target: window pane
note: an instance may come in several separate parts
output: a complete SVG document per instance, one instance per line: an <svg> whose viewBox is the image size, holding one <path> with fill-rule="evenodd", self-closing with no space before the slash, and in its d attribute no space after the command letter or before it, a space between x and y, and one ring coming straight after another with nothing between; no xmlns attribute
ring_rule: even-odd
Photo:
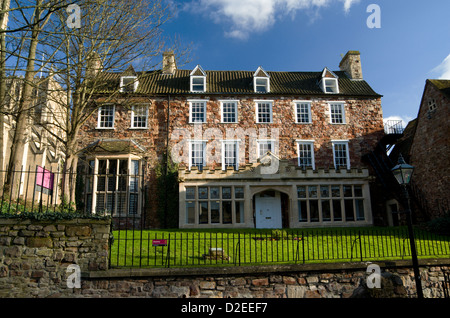
<svg viewBox="0 0 450 318"><path fill-rule="evenodd" d="M195 198L195 187L187 187L186 190L186 199L189 200L194 200Z"/></svg>
<svg viewBox="0 0 450 318"><path fill-rule="evenodd" d="M345 215L346 221L352 221L356 220L354 218L353 201L354 200L344 200L345 206Z"/></svg>
<svg viewBox="0 0 450 318"><path fill-rule="evenodd" d="M244 188L242 187L235 187L235 198L237 199L244 198Z"/></svg>
<svg viewBox="0 0 450 318"><path fill-rule="evenodd" d="M328 200L323 200L322 203L322 220L325 221L331 221L331 214L330 201Z"/></svg>
<svg viewBox="0 0 450 318"><path fill-rule="evenodd" d="M209 223L208 208L208 202L199 202L199 224L207 224Z"/></svg>
<svg viewBox="0 0 450 318"><path fill-rule="evenodd" d="M334 221L342 221L342 215L341 204L341 200L332 200L333 206L333 211Z"/></svg>
<svg viewBox="0 0 450 318"><path fill-rule="evenodd" d="M236 222L237 223L244 223L244 201L236 201L235 204Z"/></svg>
<svg viewBox="0 0 450 318"><path fill-rule="evenodd" d="M101 106L99 109L99 127L106 128L110 128L114 127L114 108L113 104L108 106Z"/></svg>
<svg viewBox="0 0 450 318"><path fill-rule="evenodd" d="M317 186L308 186L309 196L309 198L317 198Z"/></svg>
<svg viewBox="0 0 450 318"><path fill-rule="evenodd" d="M232 201L222 201L222 219L223 219L222 223L225 224L231 224L232 222Z"/></svg>
<svg viewBox="0 0 450 318"><path fill-rule="evenodd" d="M199 199L208 199L208 188L206 187L200 187L198 188L199 194Z"/></svg>
<svg viewBox="0 0 450 318"><path fill-rule="evenodd" d="M311 200L309 201L310 213L310 222L319 222L319 214L318 201L316 200Z"/></svg>
<svg viewBox="0 0 450 318"><path fill-rule="evenodd" d="M297 188L297 192L298 198L306 198L306 187L304 186L298 186Z"/></svg>
<svg viewBox="0 0 450 318"><path fill-rule="evenodd" d="M362 186L358 185L359 186L354 186L354 196L357 197L363 197L362 190Z"/></svg>
<svg viewBox="0 0 450 318"><path fill-rule="evenodd" d="M340 188L340 186L331 186L332 197L341 197Z"/></svg>
<svg viewBox="0 0 450 318"><path fill-rule="evenodd" d="M99 160L98 163L98 174L106 174L106 167L107 163L106 160Z"/></svg>
<svg viewBox="0 0 450 318"><path fill-rule="evenodd" d="M220 223L220 201L212 201L210 202L211 210L211 223Z"/></svg>
<svg viewBox="0 0 450 318"><path fill-rule="evenodd" d="M220 195L220 188L218 187L211 187L210 190L210 199L219 199Z"/></svg>
<svg viewBox="0 0 450 318"><path fill-rule="evenodd" d="M330 195L329 191L329 187L327 186L321 186L320 189L320 194L322 198L328 198Z"/></svg>
<svg viewBox="0 0 450 318"><path fill-rule="evenodd" d="M298 201L298 210L299 222L307 222L307 201Z"/></svg>
<svg viewBox="0 0 450 318"><path fill-rule="evenodd" d="M222 190L222 199L231 199L231 187L223 187Z"/></svg>
<svg viewBox="0 0 450 318"><path fill-rule="evenodd" d="M352 197L352 186L344 185L343 188L344 193L344 197Z"/></svg>
<svg viewBox="0 0 450 318"><path fill-rule="evenodd" d="M356 213L356 217L358 221L365 220L364 211L364 200L360 199L356 199L355 201Z"/></svg>
<svg viewBox="0 0 450 318"><path fill-rule="evenodd" d="M189 224L194 224L195 222L195 202L194 202L190 201L192 202L186 202L186 223Z"/></svg>
<svg viewBox="0 0 450 318"><path fill-rule="evenodd" d="M138 207L138 195L136 194L132 194L131 192L130 196L129 207L129 214L134 215L138 214L137 213Z"/></svg>

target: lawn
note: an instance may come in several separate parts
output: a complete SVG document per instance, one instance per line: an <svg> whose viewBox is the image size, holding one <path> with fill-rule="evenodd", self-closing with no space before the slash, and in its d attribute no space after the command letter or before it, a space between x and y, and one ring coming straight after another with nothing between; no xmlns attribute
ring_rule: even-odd
<svg viewBox="0 0 450 318"><path fill-rule="evenodd" d="M253 229L237 230L224 229L220 230L130 230L113 231L114 240L112 245L110 258L112 267L176 267L214 265L218 266L284 263L308 263L354 261L374 261L410 258L410 249L408 232L406 227L371 227L367 228L300 229L274 230L257 230ZM450 257L450 237L435 235L420 229L415 229L416 246L419 258ZM209 256L211 247L215 253Z"/></svg>

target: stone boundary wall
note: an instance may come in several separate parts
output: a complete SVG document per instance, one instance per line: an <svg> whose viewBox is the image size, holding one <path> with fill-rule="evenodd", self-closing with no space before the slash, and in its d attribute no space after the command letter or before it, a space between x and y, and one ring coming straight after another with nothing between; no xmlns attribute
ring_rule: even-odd
<svg viewBox="0 0 450 318"><path fill-rule="evenodd" d="M68 271L68 266L72 264L78 265L81 271L108 270L108 260L110 225L110 220L79 219L71 220L46 221L11 219L0 219L0 297L46 297L60 292L62 288L67 288L67 279L74 271Z"/></svg>
<svg viewBox="0 0 450 318"><path fill-rule="evenodd" d="M404 298L415 297L416 293L412 267L409 260L376 263L381 269L381 289L367 288L367 266L371 263L335 263L259 266L143 269L108 269L108 259L109 237L111 221L86 219L53 221L47 221L0 219L0 298L93 297L206 298L299 298L400 297ZM450 270L450 259L420 260L422 281L425 298L444 298L441 284L444 280L443 273ZM68 271L68 267L73 264L79 265L80 271L80 288L68 286L67 281L74 271Z"/></svg>

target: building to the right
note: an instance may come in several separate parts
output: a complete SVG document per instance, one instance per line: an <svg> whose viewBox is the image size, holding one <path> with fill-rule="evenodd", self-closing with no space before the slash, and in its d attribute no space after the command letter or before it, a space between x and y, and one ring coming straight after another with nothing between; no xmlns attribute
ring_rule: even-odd
<svg viewBox="0 0 450 318"><path fill-rule="evenodd" d="M425 85L417 117L408 124L403 135L390 155L393 162L401 153L407 163L412 164L415 168L411 181L411 186L413 202L420 210L423 217L430 220L449 212L450 182L450 80L427 79Z"/></svg>

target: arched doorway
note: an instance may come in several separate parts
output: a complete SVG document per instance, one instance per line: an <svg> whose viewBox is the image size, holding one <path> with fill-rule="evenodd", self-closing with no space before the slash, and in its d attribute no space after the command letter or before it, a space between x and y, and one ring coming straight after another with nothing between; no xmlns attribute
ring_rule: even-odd
<svg viewBox="0 0 450 318"><path fill-rule="evenodd" d="M289 201L288 199L288 195L282 192L275 190L266 190L255 194L253 198L254 212L254 216L255 228L269 228L271 229L287 227L288 213L288 205Z"/></svg>

